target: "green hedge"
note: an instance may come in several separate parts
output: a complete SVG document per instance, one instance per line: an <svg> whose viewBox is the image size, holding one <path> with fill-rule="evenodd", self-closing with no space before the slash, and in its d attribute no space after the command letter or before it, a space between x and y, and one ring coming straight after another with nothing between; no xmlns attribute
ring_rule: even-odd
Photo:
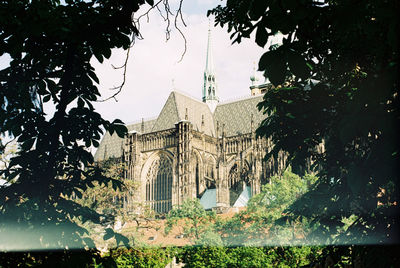
<svg viewBox="0 0 400 268"><path fill-rule="evenodd" d="M158 267L163 268L175 258L177 262L185 263L185 267L193 268L210 267L248 268L253 267L312 267L316 265L334 267L398 267L400 247L396 246L333 246L263 247L219 247L189 246L180 248L172 247L165 248L155 247L146 247L127 249L123 248L112 250L106 255L100 256L99 251L65 251L43 252L0 252L0 267L55 267L59 268L88 267L94 268L107 267L126 267L149 268Z"/></svg>

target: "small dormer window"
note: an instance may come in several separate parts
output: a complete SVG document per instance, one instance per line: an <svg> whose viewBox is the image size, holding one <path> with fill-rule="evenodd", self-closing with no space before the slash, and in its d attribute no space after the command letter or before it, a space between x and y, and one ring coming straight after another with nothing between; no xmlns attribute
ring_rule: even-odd
<svg viewBox="0 0 400 268"><path fill-rule="evenodd" d="M209 76L208 79L208 81L211 81L211 76Z"/></svg>

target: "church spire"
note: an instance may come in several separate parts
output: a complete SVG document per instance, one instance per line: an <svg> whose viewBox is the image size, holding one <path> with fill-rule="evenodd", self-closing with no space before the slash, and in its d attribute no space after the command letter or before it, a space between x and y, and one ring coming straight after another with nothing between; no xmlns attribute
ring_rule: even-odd
<svg viewBox="0 0 400 268"><path fill-rule="evenodd" d="M209 21L208 39L207 48L206 65L204 73L204 81L202 98L204 102L208 104L213 113L219 101L217 93L217 87L215 71L212 52L211 31L210 23Z"/></svg>
<svg viewBox="0 0 400 268"><path fill-rule="evenodd" d="M212 48L211 31L210 20L209 23L208 35L207 50L206 67L205 72L213 73L214 71L214 66L213 57Z"/></svg>

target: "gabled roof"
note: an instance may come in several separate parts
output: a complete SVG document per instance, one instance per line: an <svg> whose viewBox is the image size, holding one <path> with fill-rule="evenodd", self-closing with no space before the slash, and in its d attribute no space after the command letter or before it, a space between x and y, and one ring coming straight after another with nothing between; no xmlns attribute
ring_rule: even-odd
<svg viewBox="0 0 400 268"><path fill-rule="evenodd" d="M225 124L225 131L227 136L234 136L240 134L251 133L251 119L253 114L253 132L265 117L257 108L257 104L262 101L263 95L254 96L239 100L218 104L214 113L211 112L207 104L174 90L169 96L165 104L158 117L152 120L148 120L144 122L144 133L154 132L174 128L176 123L182 120L190 121L193 125L193 130L202 131L207 135L215 137L217 121L219 124L219 135L221 135L222 125ZM101 161L105 159L121 157L122 153L123 139L119 138L116 134L110 135L106 132L94 156L95 161ZM129 131L135 130L141 133L141 122L127 125Z"/></svg>
<svg viewBox="0 0 400 268"><path fill-rule="evenodd" d="M190 121L193 125L194 130L200 131L204 131L205 134L211 136L215 136L214 123L213 116L207 104L204 103L177 91L173 91L169 96L152 129L152 132L159 131L167 129L174 128L176 123L182 120ZM202 120L205 123L202 126Z"/></svg>
<svg viewBox="0 0 400 268"><path fill-rule="evenodd" d="M177 108L176 100L175 99L174 92L172 92L169 96L157 119L152 128L151 132L154 132L172 128L174 128L176 123L180 120Z"/></svg>
<svg viewBox="0 0 400 268"><path fill-rule="evenodd" d="M219 130L221 134L222 129L222 125L225 124L225 131L227 136L234 136L240 134L251 133L251 117L253 114L253 131L258 127L261 122L265 117L262 112L258 111L257 104L263 99L263 95L259 95L257 96L249 97L244 99L231 102L224 103L218 104L214 113L214 121L216 126L219 121Z"/></svg>
<svg viewBox="0 0 400 268"><path fill-rule="evenodd" d="M95 153L94 158L95 161L102 161L111 158L117 158L122 156L123 139L121 138L115 133L111 136L107 131L102 139L100 144ZM150 132L156 120L153 119L151 120L144 121L144 133ZM141 132L142 122L138 123L130 124L127 125L128 131L134 131Z"/></svg>

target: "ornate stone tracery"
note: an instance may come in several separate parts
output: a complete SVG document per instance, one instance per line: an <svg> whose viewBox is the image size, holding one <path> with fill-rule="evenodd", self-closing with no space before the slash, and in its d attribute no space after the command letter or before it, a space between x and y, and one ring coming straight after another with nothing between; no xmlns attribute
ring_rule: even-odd
<svg viewBox="0 0 400 268"><path fill-rule="evenodd" d="M123 203L146 202L155 212L166 213L175 205L180 205L187 199L202 198L209 189L207 197L215 199L215 208L226 209L235 202L246 186L251 186L251 195L259 194L262 183L267 183L268 178L283 171L287 156L285 152L280 152L277 159L264 160L265 154L271 152L273 146L271 138L257 137L255 131L257 127L267 116L257 109L257 105L262 99L262 95L219 104L218 91L216 75L212 62L210 36L209 37L202 98L202 103L190 97L175 91L171 93L159 115L156 119L144 120L140 123L130 125L128 134L122 143L116 135L106 135L95 156L98 161L121 156L127 167L124 173L125 179L131 180L138 186L134 193L130 193L129 199ZM260 86L252 85L253 89L257 89L261 94L261 88L266 89L272 88L266 84Z"/></svg>
<svg viewBox="0 0 400 268"><path fill-rule="evenodd" d="M153 209L157 212L163 213L167 212L171 209L172 205L172 165L171 161L165 155L161 154L158 159L154 160L147 173L146 178L146 201L150 206Z"/></svg>
<svg viewBox="0 0 400 268"><path fill-rule="evenodd" d="M246 161L244 161L240 170L240 172L237 164L233 165L229 172L228 179L228 184L230 199L230 205L232 206L235 202L246 186L250 186L251 175L251 171L249 163Z"/></svg>
<svg viewBox="0 0 400 268"><path fill-rule="evenodd" d="M266 165L267 161L263 160L266 149L258 148L256 144L263 144L263 140L255 139L248 135L229 136L229 143L232 148L227 147L225 137L221 136L217 139L193 129L191 123L183 121L176 124L175 130L162 130L169 135L160 135L161 150L156 147L145 147L146 140L142 137L157 137L157 133L140 134L132 133L127 139L125 152L130 155L126 158L129 166L125 177L141 183L137 192L132 193L132 197L141 202L145 201L152 209L161 214L166 213L175 205L180 205L186 198L202 198L205 192L215 188L216 207L226 207L233 206L242 192L250 187L250 195L255 195L260 191L260 187L267 177L268 172L275 172ZM171 137L171 143L163 142ZM246 143L247 136L253 139ZM210 191L211 196L214 191Z"/></svg>
<svg viewBox="0 0 400 268"><path fill-rule="evenodd" d="M208 189L215 188L215 181L216 177L215 166L215 162L213 158L211 157L207 160L205 168L206 187Z"/></svg>

